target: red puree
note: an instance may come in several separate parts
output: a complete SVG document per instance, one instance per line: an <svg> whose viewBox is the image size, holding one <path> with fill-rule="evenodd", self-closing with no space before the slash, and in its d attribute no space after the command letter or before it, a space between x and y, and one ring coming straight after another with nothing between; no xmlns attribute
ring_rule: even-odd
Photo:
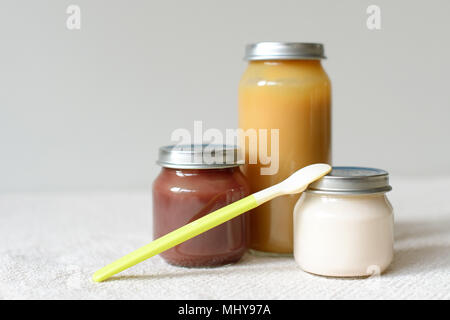
<svg viewBox="0 0 450 320"><path fill-rule="evenodd" d="M243 175L237 166L232 168L210 169L176 169L164 168L153 184L153 230L155 239L168 233L209 213L249 195L249 187ZM161 256L170 264L189 267L212 266L222 265L238 261L247 249L247 229L247 215L241 215L162 253Z"/></svg>

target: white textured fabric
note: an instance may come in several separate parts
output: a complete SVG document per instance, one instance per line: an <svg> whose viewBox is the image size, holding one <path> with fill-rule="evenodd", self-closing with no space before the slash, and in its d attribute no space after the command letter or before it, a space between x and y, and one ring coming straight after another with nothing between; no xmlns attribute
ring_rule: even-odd
<svg viewBox="0 0 450 320"><path fill-rule="evenodd" d="M223 267L206 269L189 269L170 266L158 257L152 258L103 283L93 283L90 279L93 271L151 240L151 192L4 194L0 195L0 298L7 299L256 299L311 299L315 298L348 299L382 298L407 299L431 298L438 299L450 299L450 178L391 179L394 190L389 196L396 212L396 238L394 263L384 275L365 279L338 279L315 276L304 272L298 268L292 258L268 258L256 257L248 254L237 264Z"/></svg>

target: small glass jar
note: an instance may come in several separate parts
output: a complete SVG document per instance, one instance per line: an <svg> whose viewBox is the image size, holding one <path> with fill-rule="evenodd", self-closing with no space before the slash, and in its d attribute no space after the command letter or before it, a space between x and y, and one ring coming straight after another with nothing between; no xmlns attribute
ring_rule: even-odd
<svg viewBox="0 0 450 320"><path fill-rule="evenodd" d="M162 167L161 172L153 184L153 230L154 238L158 238L203 216L249 195L249 186L239 168L238 151L236 147L214 147L214 158L224 160L211 162L205 159L205 146L194 146L168 146L160 148L158 162ZM247 249L247 230L246 215L241 215L160 254L168 263L179 266L190 267L201 267L218 266L235 262L240 259Z"/></svg>
<svg viewBox="0 0 450 320"><path fill-rule="evenodd" d="M318 275L340 277L353 277L366 276L383 272L390 264L393 258L393 246L394 242L393 233L394 224L392 207L385 193L391 190L388 179L388 172L378 169L354 167L334 167L331 173L311 185L298 201L294 210L294 256L296 261L304 271Z"/></svg>

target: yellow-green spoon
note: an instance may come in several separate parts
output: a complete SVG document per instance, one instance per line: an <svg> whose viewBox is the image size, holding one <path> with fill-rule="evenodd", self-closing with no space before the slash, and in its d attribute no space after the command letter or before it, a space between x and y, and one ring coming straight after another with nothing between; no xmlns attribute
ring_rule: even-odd
<svg viewBox="0 0 450 320"><path fill-rule="evenodd" d="M281 195L299 193L305 190L309 184L322 177L331 171L331 167L327 164L313 164L299 170L283 181L275 185L255 193L211 213L165 235L138 249L126 255L112 263L95 272L93 276L93 281L100 282L153 256L158 254L196 236L219 225L272 199Z"/></svg>

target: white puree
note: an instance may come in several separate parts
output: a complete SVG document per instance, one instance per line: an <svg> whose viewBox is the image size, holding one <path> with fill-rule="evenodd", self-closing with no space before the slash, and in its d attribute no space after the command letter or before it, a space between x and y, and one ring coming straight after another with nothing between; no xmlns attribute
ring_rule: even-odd
<svg viewBox="0 0 450 320"><path fill-rule="evenodd" d="M319 194L304 192L298 202L294 211L294 253L295 259L302 269L311 273L327 276L346 277L365 276L384 271L389 265L393 258L393 211L390 203L384 194L345 195Z"/></svg>

